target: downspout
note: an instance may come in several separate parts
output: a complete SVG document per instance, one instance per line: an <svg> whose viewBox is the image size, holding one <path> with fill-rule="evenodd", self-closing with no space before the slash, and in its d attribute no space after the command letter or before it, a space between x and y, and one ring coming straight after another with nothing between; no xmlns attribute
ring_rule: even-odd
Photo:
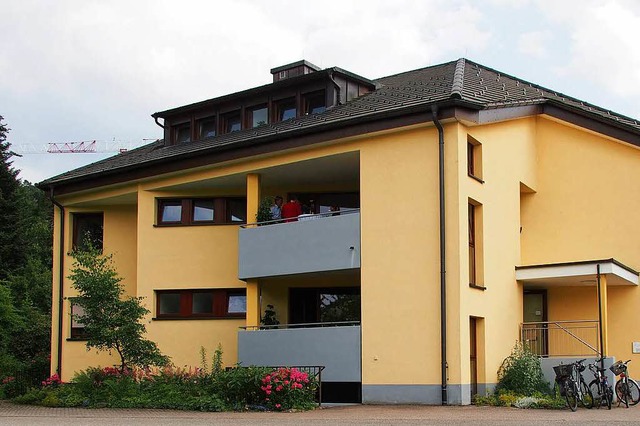
<svg viewBox="0 0 640 426"><path fill-rule="evenodd" d="M439 147L439 218L440 230L439 234L440 242L440 283L441 301L440 305L441 339L441 389L442 405L448 405L447 376L447 354L446 347L447 343L446 310L446 286L445 241L445 186L444 163L444 135L443 128L438 118L438 110L436 105L432 105L432 119L438 131Z"/></svg>
<svg viewBox="0 0 640 426"><path fill-rule="evenodd" d="M335 105L339 105L342 104L341 99L341 89L340 87L333 77L333 71L329 72L329 78L334 85L336 90L336 101Z"/></svg>
<svg viewBox="0 0 640 426"><path fill-rule="evenodd" d="M61 377L62 350L63 328L63 309L64 299L63 292L64 270L64 260L65 256L64 247L65 221L65 209L60 203L55 200L54 195L54 187L51 185L50 190L49 198L53 204L59 208L60 212L59 252L59 287L58 310L58 334L57 357L57 367L56 371L59 377Z"/></svg>
<svg viewBox="0 0 640 426"><path fill-rule="evenodd" d="M158 117L153 116L155 117L153 117L156 124L163 129L165 129L165 125L159 123L158 118Z"/></svg>

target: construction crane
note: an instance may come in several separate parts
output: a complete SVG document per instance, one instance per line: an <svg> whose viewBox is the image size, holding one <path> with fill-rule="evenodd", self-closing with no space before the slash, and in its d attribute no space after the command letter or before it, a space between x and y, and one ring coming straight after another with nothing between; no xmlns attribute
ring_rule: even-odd
<svg viewBox="0 0 640 426"><path fill-rule="evenodd" d="M157 138L143 138L142 140L134 141L119 141L115 140L109 141L90 140L73 142L65 142L34 144L19 144L11 143L10 150L18 155L31 154L66 154L89 153L122 153L134 148L136 148L156 139Z"/></svg>

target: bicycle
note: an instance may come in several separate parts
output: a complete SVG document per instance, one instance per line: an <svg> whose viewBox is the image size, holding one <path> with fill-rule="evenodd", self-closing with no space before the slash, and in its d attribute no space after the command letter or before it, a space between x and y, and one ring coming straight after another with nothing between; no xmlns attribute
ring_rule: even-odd
<svg viewBox="0 0 640 426"><path fill-rule="evenodd" d="M636 381L629 377L627 364L632 360L628 360L624 362L620 361L613 364L610 369L616 376L620 376L620 379L616 382L615 389L616 395L618 399L618 406L622 402L624 403L626 408L636 405L640 400L640 387Z"/></svg>
<svg viewBox="0 0 640 426"><path fill-rule="evenodd" d="M593 397L593 407L599 408L606 403L608 409L611 410L613 397L613 389L608 383L608 379L603 368L600 368L599 364L603 361L603 357L594 361L594 363L588 365L589 370L593 373L595 378L588 384Z"/></svg>
<svg viewBox="0 0 640 426"><path fill-rule="evenodd" d="M593 396L582 374L585 369L584 362L587 359L583 359L570 364L563 364L553 367L556 375L556 381L560 388L560 394L564 396L571 411L577 411L578 401L586 408L592 408L593 404Z"/></svg>

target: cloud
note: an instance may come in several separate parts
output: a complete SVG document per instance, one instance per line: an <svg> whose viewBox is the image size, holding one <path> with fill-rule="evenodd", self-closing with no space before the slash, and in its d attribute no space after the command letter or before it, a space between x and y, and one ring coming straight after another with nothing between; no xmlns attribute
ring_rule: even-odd
<svg viewBox="0 0 640 426"><path fill-rule="evenodd" d="M546 57L548 54L548 42L553 38L551 32L547 30L548 31L535 31L521 34L518 38L518 51L522 54L538 59Z"/></svg>
<svg viewBox="0 0 640 426"><path fill-rule="evenodd" d="M610 1L605 2L597 1L569 1L557 2L557 7L545 9L550 19L564 26L569 34L569 55L559 68L561 73L586 80L598 87L602 87L625 99L637 98L640 94L640 57L637 53L637 42L640 38L640 3L631 1ZM539 7L544 7L548 3L542 2Z"/></svg>

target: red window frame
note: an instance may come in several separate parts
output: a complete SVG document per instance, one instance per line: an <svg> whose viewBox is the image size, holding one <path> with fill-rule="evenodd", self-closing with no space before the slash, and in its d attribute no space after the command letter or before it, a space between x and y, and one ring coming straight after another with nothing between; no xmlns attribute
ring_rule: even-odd
<svg viewBox="0 0 640 426"><path fill-rule="evenodd" d="M230 296L234 296L241 295L246 297L246 289L238 288L224 288L222 289L192 289L170 290L156 290L156 319L241 319L246 318L246 312L236 313L232 313L228 311ZM193 313L193 293L212 293L212 301L211 312L207 313ZM160 314L160 306L162 295L180 294L180 308L178 313Z"/></svg>
<svg viewBox="0 0 640 426"><path fill-rule="evenodd" d="M246 218L242 221L232 221L231 207L234 202L239 202L244 203L246 215L246 197L206 197L199 197L197 198L157 198L157 205L156 226L187 226L210 225L214 224L225 225L231 224L236 225L246 223ZM214 210L214 220L194 220L195 204L199 201L209 201L213 202ZM163 215L164 207L168 205L179 205L181 206L181 217L179 221L163 221Z"/></svg>

